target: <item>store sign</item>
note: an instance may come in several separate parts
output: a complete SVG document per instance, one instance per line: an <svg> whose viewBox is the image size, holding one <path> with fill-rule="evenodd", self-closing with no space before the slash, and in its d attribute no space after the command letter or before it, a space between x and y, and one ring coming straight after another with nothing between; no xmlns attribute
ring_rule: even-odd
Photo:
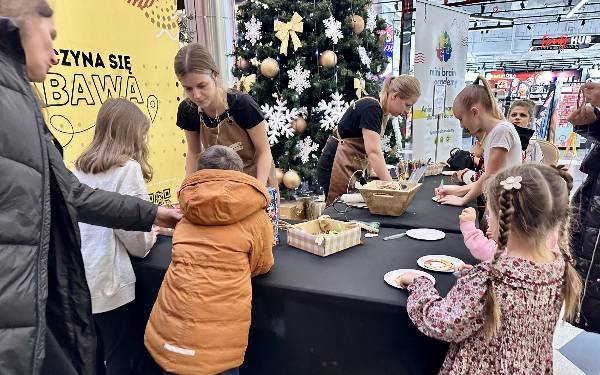
<svg viewBox="0 0 600 375"><path fill-rule="evenodd" d="M173 202L183 177L186 147L183 133L174 125L179 102L183 96L183 89L178 85L173 69L173 59L179 48L177 17L175 2L170 0L55 0L55 20L58 32L55 48L59 63L51 69L44 83L35 84L46 106L47 124L64 148L66 165L72 169L75 160L90 143L94 134L97 114L102 104L109 98L123 97L134 103L144 112L151 122L148 140L150 152L150 163L154 169L153 180L146 185L152 201L158 204Z"/></svg>
<svg viewBox="0 0 600 375"><path fill-rule="evenodd" d="M576 49L584 49L600 42L600 35L579 35L569 36L565 35L559 36L553 36L545 35L540 39L533 39L530 51L543 50L553 50Z"/></svg>
<svg viewBox="0 0 600 375"><path fill-rule="evenodd" d="M436 5L423 1L416 1L414 76L421 82L422 94L414 106L413 117L413 159L447 160L451 149L462 146L462 131L458 120L453 116L452 107L455 98L465 85L466 61L468 46L468 14L453 8Z"/></svg>

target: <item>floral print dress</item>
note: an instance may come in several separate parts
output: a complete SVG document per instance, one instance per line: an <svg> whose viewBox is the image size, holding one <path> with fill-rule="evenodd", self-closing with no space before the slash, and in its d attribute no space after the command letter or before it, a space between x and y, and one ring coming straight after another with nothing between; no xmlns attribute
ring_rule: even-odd
<svg viewBox="0 0 600 375"><path fill-rule="evenodd" d="M460 278L445 298L441 298L431 281L424 277L417 278L407 289L410 293L407 306L409 316L418 329L428 336L452 343L439 374L552 374L552 345L553 333L563 302L564 259L560 256L550 263L540 264L510 256L501 256L496 265L503 278L494 288L501 311L500 327L496 335L489 340L484 337L484 296L489 276L490 262L481 263L473 268L468 274Z"/></svg>

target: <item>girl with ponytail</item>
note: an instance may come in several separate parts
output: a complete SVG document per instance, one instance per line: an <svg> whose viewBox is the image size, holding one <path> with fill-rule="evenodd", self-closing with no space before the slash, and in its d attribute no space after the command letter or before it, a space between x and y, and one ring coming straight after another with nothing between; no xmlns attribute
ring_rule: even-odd
<svg viewBox="0 0 600 375"><path fill-rule="evenodd" d="M461 127L477 138L483 147L483 158L484 162L482 175L475 183L463 186L450 185L435 190L437 195L440 203L450 205L463 206L482 194L484 183L500 169L521 164L521 144L518 133L510 122L506 121L498 106L488 83L485 78L479 76L472 85L465 87L455 99L453 106L454 116L460 121Z"/></svg>
<svg viewBox="0 0 600 375"><path fill-rule="evenodd" d="M563 305L565 310L564 320L572 320L576 314L578 300L582 287L581 279L575 269L568 241L569 207L569 192L572 186L572 177L563 169L537 164L528 164L502 170L487 182L485 193L490 215L489 222L492 236L498 245L492 259L477 265L460 278L445 298L441 298L429 279L410 272L402 275L396 280L410 292L407 305L408 314L419 330L429 336L452 343L440 373L445 374L511 374L516 373L537 374L552 373L552 344L553 332ZM559 228L558 252L548 248L545 240Z"/></svg>
<svg viewBox="0 0 600 375"><path fill-rule="evenodd" d="M332 204L336 198L347 192L348 187L354 185L353 177L369 165L380 180L391 181L391 177L387 169L381 146L381 139L389 116L407 115L420 95L420 84L416 78L406 75L385 78L383 87L379 95L371 95L360 99L351 106L345 113L334 131L334 135L330 136L319 160L317 171L319 184L323 187L328 205Z"/></svg>

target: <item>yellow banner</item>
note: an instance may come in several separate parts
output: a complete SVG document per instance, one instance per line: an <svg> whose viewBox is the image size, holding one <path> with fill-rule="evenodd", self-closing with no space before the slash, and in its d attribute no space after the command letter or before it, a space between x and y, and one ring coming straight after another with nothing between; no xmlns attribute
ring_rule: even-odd
<svg viewBox="0 0 600 375"><path fill-rule="evenodd" d="M53 0L58 37L55 46L60 63L51 69L45 82L36 86L47 107L47 122L50 129L64 147L66 164L72 170L74 162L93 137L96 116L102 103L109 97L123 97L138 105L151 121L149 136L150 162L154 169L154 178L147 185L152 201L161 204L177 201L176 194L184 175L186 145L184 133L176 125L176 116L178 105L183 96L183 91L179 85L173 70L173 59L179 47L175 0Z"/></svg>

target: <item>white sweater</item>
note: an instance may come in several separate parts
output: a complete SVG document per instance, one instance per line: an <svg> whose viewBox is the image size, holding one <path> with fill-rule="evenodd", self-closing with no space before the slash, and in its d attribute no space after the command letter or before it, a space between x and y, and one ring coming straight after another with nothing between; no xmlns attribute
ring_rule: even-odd
<svg viewBox="0 0 600 375"><path fill-rule="evenodd" d="M92 311L95 314L109 311L135 300L135 276L129 254L138 257L145 257L156 241L156 232L143 232L127 231L79 223L81 235L82 253L87 281L92 299ZM148 195L139 163L133 160L129 160L121 167L116 167L100 174L87 174L75 169L74 173L81 182L91 187L137 197L148 200Z"/></svg>

